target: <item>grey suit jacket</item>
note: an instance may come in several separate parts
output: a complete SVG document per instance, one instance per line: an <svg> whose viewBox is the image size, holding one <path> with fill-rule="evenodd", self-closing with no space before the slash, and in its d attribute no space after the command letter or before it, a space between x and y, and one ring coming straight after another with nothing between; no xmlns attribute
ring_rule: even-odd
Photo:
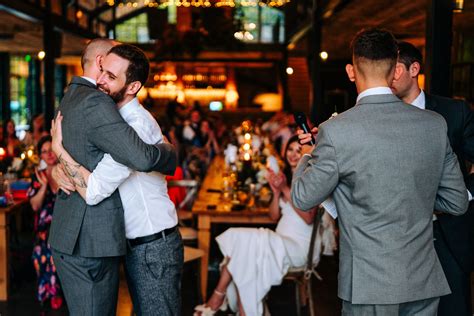
<svg viewBox="0 0 474 316"><path fill-rule="evenodd" d="M432 217L434 208L455 215L465 213L468 204L466 190L456 156L452 152L447 136L447 128L444 119L434 112L421 110L405 104L392 94L363 97L355 107L322 124L317 137L317 146L310 157L304 156L297 167L292 184L292 199L296 207L307 210L321 203L332 193L338 210L340 231L339 297L354 304L396 304L449 294L450 290L433 246Z"/></svg>
<svg viewBox="0 0 474 316"><path fill-rule="evenodd" d="M105 153L110 153L115 160L135 170L144 171L158 171L165 174L173 174L176 166L177 157L173 147L167 144L149 145L143 143L137 134L121 117L115 104L109 96L97 90L93 84L81 77L74 77L71 82L59 108L64 117L62 125L63 133L63 144L66 149L76 161L92 172ZM68 254L75 254L85 257L103 257L124 255L126 251L126 244L123 209L118 191L114 192L111 196L95 206L88 206L78 193L74 192L69 196L61 191L56 199L50 233L49 242L52 248Z"/></svg>

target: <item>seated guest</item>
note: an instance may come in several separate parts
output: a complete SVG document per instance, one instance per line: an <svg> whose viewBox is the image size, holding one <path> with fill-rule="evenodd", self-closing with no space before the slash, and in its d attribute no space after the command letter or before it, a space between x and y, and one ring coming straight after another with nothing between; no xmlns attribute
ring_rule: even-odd
<svg viewBox="0 0 474 316"><path fill-rule="evenodd" d="M185 198L186 194L186 188L184 187L170 186L172 187L168 187L168 196L175 206L177 209L180 204ZM166 180L167 182L171 181L182 180L184 179L183 169L179 166L177 166L175 172L173 176L166 176Z"/></svg>
<svg viewBox="0 0 474 316"><path fill-rule="evenodd" d="M40 139L48 134L44 129L44 115L42 114L37 114L33 116L30 126L31 130L27 132L26 133L23 142L26 146L32 146L30 145L36 146L38 142Z"/></svg>
<svg viewBox="0 0 474 316"><path fill-rule="evenodd" d="M20 155L21 149L21 143L16 135L15 122L11 119L10 119L5 122L4 127L4 134L6 146L6 153L8 157L16 157Z"/></svg>
<svg viewBox="0 0 474 316"><path fill-rule="evenodd" d="M301 147L295 135L288 141L284 157L286 172L276 174L269 170L268 180L274 196L270 206L269 216L274 220L279 220L276 231L263 228L231 228L216 238L221 251L225 257L221 270L221 275L216 288L207 303L196 307L195 315L211 315L225 306L226 295L232 310L238 310L241 315L262 315L264 311L262 301L272 286L280 284L290 267L300 267L305 265L311 237L313 219L317 211L316 207L308 212L303 212L293 207L290 198L290 187L293 171L301 157ZM322 240L319 233L316 241L313 262L318 263L320 256ZM323 221L328 220L328 217L323 217Z"/></svg>
<svg viewBox="0 0 474 316"><path fill-rule="evenodd" d="M50 247L48 243L48 234L52 218L54 205L58 189L58 185L51 176L52 169L57 163L57 158L51 148L51 136L45 136L38 141L38 152L41 158L46 164L46 169L36 171L32 179L31 185L28 191L31 206L35 213L34 229L35 235L32 258L37 277L37 298L42 306L49 300L52 308L57 309L61 307L62 303L62 293L52 256Z"/></svg>
<svg viewBox="0 0 474 316"><path fill-rule="evenodd" d="M202 119L200 126L201 138L203 145L204 149L205 148L208 155L208 161L210 162L214 156L220 152L220 148L217 142L213 127L209 121L205 119L203 121Z"/></svg>
<svg viewBox="0 0 474 316"><path fill-rule="evenodd" d="M270 138L273 143L276 150L283 156L284 154L284 149L286 148L286 144L293 133L292 129L290 127L291 124L294 124L294 120L292 115L288 113L282 111L276 113L269 121L265 122L262 126L262 130L270 134Z"/></svg>
<svg viewBox="0 0 474 316"><path fill-rule="evenodd" d="M185 143L191 145L201 148L205 145L203 142L200 129L201 117L201 112L197 109L193 109L190 115L190 120L186 121L182 132L183 139Z"/></svg>

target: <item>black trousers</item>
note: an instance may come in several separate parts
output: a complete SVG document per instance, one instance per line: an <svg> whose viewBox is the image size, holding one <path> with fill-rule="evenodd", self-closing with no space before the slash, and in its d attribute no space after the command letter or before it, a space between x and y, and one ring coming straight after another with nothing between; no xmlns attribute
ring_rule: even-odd
<svg viewBox="0 0 474 316"><path fill-rule="evenodd" d="M445 274L452 293L441 297L438 309L438 316L450 316L454 315L459 316L472 316L472 314L470 280L470 275L464 272L453 256L444 238L440 225L437 221L434 221L434 243L436 251Z"/></svg>

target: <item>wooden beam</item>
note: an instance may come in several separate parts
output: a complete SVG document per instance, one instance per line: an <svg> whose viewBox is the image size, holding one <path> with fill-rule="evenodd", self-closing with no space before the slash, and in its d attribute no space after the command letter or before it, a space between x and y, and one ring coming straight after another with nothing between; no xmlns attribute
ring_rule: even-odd
<svg viewBox="0 0 474 316"><path fill-rule="evenodd" d="M0 112L2 121L5 121L10 118L11 111L10 108L10 54L1 52L0 55L0 102L2 107Z"/></svg>
<svg viewBox="0 0 474 316"><path fill-rule="evenodd" d="M148 11L151 8L146 7L142 7L142 8L132 11L129 13L124 15L117 19L118 18L113 19L110 23L109 21L109 26L112 27L114 26L137 16Z"/></svg>
<svg viewBox="0 0 474 316"><path fill-rule="evenodd" d="M322 19L323 9L321 4L322 0L313 0L312 17L312 26L309 47L310 47L308 59L309 59L311 66L312 97L311 112L310 120L318 125L326 119L324 116L323 99L322 93L323 93L322 85L321 64L321 60L318 53L321 51L322 35Z"/></svg>
<svg viewBox="0 0 474 316"><path fill-rule="evenodd" d="M111 6L106 3L105 3L101 6L96 8L90 12L90 16L91 18L95 18L102 14L103 13L115 7L116 7L117 4L115 4L112 6Z"/></svg>
<svg viewBox="0 0 474 316"><path fill-rule="evenodd" d="M448 97L451 97L450 73L451 75L451 50L453 34L452 31L452 24L453 16L451 0L433 0L429 2L427 15L426 34L425 90L430 93Z"/></svg>
<svg viewBox="0 0 474 316"><path fill-rule="evenodd" d="M44 30L43 31L43 48L46 54L44 60L44 85L45 89L44 108L46 130L50 129L50 123L54 116L55 93L55 51L56 45L58 45L53 27L51 12L51 0L46 0L45 3L46 14L43 23Z"/></svg>
<svg viewBox="0 0 474 316"><path fill-rule="evenodd" d="M44 19L44 11L40 8L34 5L24 1L10 0L0 0L0 9L25 20L33 22L39 22Z"/></svg>
<svg viewBox="0 0 474 316"><path fill-rule="evenodd" d="M41 22L45 19L47 11L45 8L38 7L30 3L24 1L8 0L0 0L0 10L3 10L21 18L27 20L34 22ZM99 37L99 35L84 28L70 21L65 17L50 12L49 14L51 19L52 27L60 30L61 31L68 32L86 38L94 38Z"/></svg>

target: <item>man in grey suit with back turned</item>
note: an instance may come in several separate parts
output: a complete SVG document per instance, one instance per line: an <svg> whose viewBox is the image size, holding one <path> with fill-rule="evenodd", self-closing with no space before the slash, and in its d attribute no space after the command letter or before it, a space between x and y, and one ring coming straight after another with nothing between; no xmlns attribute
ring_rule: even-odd
<svg viewBox="0 0 474 316"><path fill-rule="evenodd" d="M117 301L118 287L119 260L126 252L126 244L123 207L117 190L111 196L95 206L88 206L76 191L68 195L60 191L55 205L49 240L60 279L71 315L115 315ZM106 153L110 154L114 160L135 170L142 171L158 171L164 174L173 174L176 166L176 154L173 147L169 144L146 145L136 133L121 117L115 104L109 96L96 89L96 80L100 74L101 61L114 44L111 40L97 39L89 43L82 56L83 77L74 77L71 82L59 108L63 116L63 145L74 159L89 170L93 170Z"/></svg>
<svg viewBox="0 0 474 316"><path fill-rule="evenodd" d="M397 57L397 44L391 33L384 30L371 29L358 32L352 43L353 65L345 66L350 79L355 82L359 94L355 107L322 124L319 128L316 148L310 148L311 154L305 154L297 167L292 184L292 199L295 206L306 211L319 204L332 194L338 210L340 230L339 296L343 301L342 315L436 315L439 297L449 293L449 288L433 246L432 214L435 209L455 215L463 214L468 206L467 193L456 157L452 151L446 133L446 122L438 114L408 106L393 95L389 87L393 79ZM302 142L307 142L309 134L301 134Z"/></svg>

